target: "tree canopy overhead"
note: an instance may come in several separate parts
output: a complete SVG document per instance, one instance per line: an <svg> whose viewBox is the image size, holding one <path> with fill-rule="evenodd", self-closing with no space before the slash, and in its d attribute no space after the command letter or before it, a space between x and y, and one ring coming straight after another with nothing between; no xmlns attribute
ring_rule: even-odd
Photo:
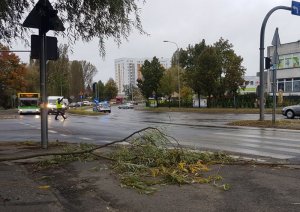
<svg viewBox="0 0 300 212"><path fill-rule="evenodd" d="M145 0L68 0L56 0L54 1L50 1L54 9L58 10L58 16L62 21L66 29L63 35L68 38L70 42L74 42L81 38L84 41L89 41L94 38L99 39L99 49L102 56L105 54L105 40L108 38L113 38L118 45L121 43L121 39L123 38L127 39L131 31L135 28L141 33L145 33L142 28L140 17L140 12L137 3L142 1L144 4ZM28 29L21 26L28 14L33 8L37 1L31 0L0 0L0 42L9 44L14 39L27 39L24 35L28 33Z"/></svg>

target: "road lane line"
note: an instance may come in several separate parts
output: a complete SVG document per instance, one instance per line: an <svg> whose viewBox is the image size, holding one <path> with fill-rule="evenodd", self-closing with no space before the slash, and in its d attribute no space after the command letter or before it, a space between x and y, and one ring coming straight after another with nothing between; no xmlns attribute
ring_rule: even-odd
<svg viewBox="0 0 300 212"><path fill-rule="evenodd" d="M79 137L79 139L92 141L93 139L85 137Z"/></svg>

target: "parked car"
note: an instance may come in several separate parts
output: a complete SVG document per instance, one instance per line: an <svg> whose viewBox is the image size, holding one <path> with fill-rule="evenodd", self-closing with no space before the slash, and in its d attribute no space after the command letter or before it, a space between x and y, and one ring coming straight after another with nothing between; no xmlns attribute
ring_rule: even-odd
<svg viewBox="0 0 300 212"><path fill-rule="evenodd" d="M296 105L288 106L283 108L282 111L282 115L286 116L288 119L292 119L296 116L300 116L300 104L298 104Z"/></svg>
<svg viewBox="0 0 300 212"><path fill-rule="evenodd" d="M106 112L111 113L111 107L109 103L105 101L103 102L99 102L99 104L95 106L94 105L93 111L103 112L106 113Z"/></svg>
<svg viewBox="0 0 300 212"><path fill-rule="evenodd" d="M82 102L84 106L91 106L92 104L92 102L88 101L84 101Z"/></svg>
<svg viewBox="0 0 300 212"><path fill-rule="evenodd" d="M135 106L131 103L128 103L118 106L119 109L133 109L134 107Z"/></svg>

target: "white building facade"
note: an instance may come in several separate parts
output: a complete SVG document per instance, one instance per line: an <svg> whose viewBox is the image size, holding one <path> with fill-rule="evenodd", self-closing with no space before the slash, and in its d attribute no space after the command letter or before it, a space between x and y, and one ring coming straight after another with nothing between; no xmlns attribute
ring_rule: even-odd
<svg viewBox="0 0 300 212"><path fill-rule="evenodd" d="M300 96L300 41L295 42L282 44L278 47L279 62L276 73L276 92L281 91L283 92L283 96ZM270 94L272 91L272 82L273 74L272 76L273 71L269 69L266 73L266 85L265 87ZM267 55L272 59L273 54L274 50L274 46L267 48Z"/></svg>
<svg viewBox="0 0 300 212"><path fill-rule="evenodd" d="M140 70L145 61L147 60L151 62L153 58L118 58L120 59L115 59L115 79L118 89L118 94L119 96L123 96L125 95L124 90L124 86L128 85L136 85L137 83L137 79L141 79L142 75ZM171 64L171 63L170 59L166 58L158 58L161 65L166 69L170 68Z"/></svg>
<svg viewBox="0 0 300 212"><path fill-rule="evenodd" d="M241 94L254 93L256 93L257 88L259 84L259 77L257 76L244 76L244 79L245 81L242 87L244 88L239 90Z"/></svg>

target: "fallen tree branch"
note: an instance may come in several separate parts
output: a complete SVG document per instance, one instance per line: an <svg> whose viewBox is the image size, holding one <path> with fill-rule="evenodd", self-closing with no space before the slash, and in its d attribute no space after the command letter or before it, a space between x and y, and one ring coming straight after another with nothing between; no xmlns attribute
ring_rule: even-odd
<svg viewBox="0 0 300 212"><path fill-rule="evenodd" d="M62 155L74 155L81 154L90 153L94 154L93 151L110 146L117 143L121 143L127 141L127 140L135 135L148 130L154 130L158 132L162 135L166 137L173 139L177 144L179 148L181 146L177 140L174 137L167 135L157 128L153 127L147 127L145 128L144 128L134 132L126 137L120 140L117 140L112 142L97 146L94 148L89 149L80 151L68 152L55 152L39 153L27 155L10 157L4 157L0 158L0 162L9 161L13 161L17 160L33 158L38 157ZM247 161L240 160L238 161L228 162L224 163L214 162L212 164L233 165L264 165L273 166L296 165L300 165L299 163L275 163L261 162L250 160L251 161L245 160ZM95 156L104 158L109 160L113 160L100 155L95 155Z"/></svg>
<svg viewBox="0 0 300 212"><path fill-rule="evenodd" d="M91 149L79 151L69 152L56 152L40 153L28 155L19 156L11 157L6 157L0 158L0 162L7 161L11 161L23 159L27 159L31 158L47 156L64 155L74 155L81 154L90 153L98 149L104 148L111 145L118 143L124 142L135 135L136 134L140 134L138 133L143 132L149 130L155 130L164 135L159 129L152 127L148 127L144 128L134 132L128 136L120 140L118 140L108 143L101 145Z"/></svg>

